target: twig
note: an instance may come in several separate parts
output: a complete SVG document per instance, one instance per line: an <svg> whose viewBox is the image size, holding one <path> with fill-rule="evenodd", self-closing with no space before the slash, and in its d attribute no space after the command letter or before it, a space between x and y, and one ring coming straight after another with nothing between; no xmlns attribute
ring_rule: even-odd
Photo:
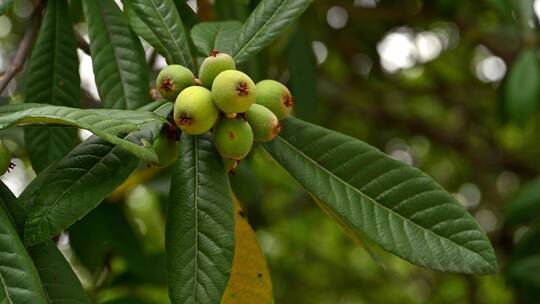
<svg viewBox="0 0 540 304"><path fill-rule="evenodd" d="M45 1L38 1L36 8L33 14L28 27L21 41L19 48L16 53L13 61L4 74L0 78L0 94L2 93L11 81L22 68L28 56L33 45L40 27L42 16L42 12L44 5Z"/></svg>

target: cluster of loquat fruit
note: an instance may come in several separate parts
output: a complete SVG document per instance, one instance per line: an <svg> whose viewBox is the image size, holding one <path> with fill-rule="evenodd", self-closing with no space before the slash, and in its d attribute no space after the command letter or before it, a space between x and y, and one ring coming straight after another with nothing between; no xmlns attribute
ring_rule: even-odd
<svg viewBox="0 0 540 304"><path fill-rule="evenodd" d="M227 171L232 171L238 165L239 161L248 155L255 141L265 142L273 140L279 133L281 129L279 121L290 114L293 104L293 98L287 88L282 84L274 80L263 80L255 85L251 78L243 72L236 70L236 64L230 55L215 50L201 63L198 78L186 67L174 64L164 67L157 76L156 86L162 97L175 103L173 114L174 122L181 131L191 135L198 135L211 132L214 146L222 158ZM177 158L179 145L162 133L154 143L154 148L158 154L160 161L158 166L167 166Z"/></svg>

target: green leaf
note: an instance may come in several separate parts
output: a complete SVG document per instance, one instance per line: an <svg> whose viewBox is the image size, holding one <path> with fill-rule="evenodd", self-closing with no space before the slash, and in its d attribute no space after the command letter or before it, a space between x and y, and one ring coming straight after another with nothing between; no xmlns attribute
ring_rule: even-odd
<svg viewBox="0 0 540 304"><path fill-rule="evenodd" d="M126 0L125 3L138 17L146 26L146 30L140 31L141 27L137 27L139 35L150 43L157 40L159 44L153 45L160 54L164 56L169 64L180 64L192 69L193 64L186 33L180 16L172 0ZM133 12L127 15L133 17Z"/></svg>
<svg viewBox="0 0 540 304"><path fill-rule="evenodd" d="M20 239L11 217L7 210L6 203L3 199L3 195L0 204L0 288L3 292L8 303L49 303L46 296L37 271L29 255Z"/></svg>
<svg viewBox="0 0 540 304"><path fill-rule="evenodd" d="M206 22L200 23L194 26L191 32L191 35L194 43L200 53L206 56L214 49L218 50L224 53L231 54L234 40L242 26L242 23L235 21L224 21L222 22Z"/></svg>
<svg viewBox="0 0 540 304"><path fill-rule="evenodd" d="M0 129L4 129L14 125L41 124L57 124L76 127L86 129L111 143L121 147L138 157L145 160L152 161L156 161L157 157L156 153L150 146L138 141L131 141L117 137L118 134L139 130L143 124L156 122L163 123L167 121L163 118L151 112L128 110L96 109L82 109L57 106L52 106L44 104L23 104L19 105L9 105L0 107Z"/></svg>
<svg viewBox="0 0 540 304"><path fill-rule="evenodd" d="M505 98L506 110L511 120L522 124L526 122L533 112L537 109L540 96L540 70L538 61L534 49L523 49L511 67L505 87Z"/></svg>
<svg viewBox="0 0 540 304"><path fill-rule="evenodd" d="M491 274L497 271L497 263L493 249L485 234L476 222L453 197L426 175L414 168L396 160L391 159L376 149L356 139L292 118L283 121L283 130L279 137L271 142L264 144L265 149L311 194L324 210L331 214L335 220L357 234L366 236L380 245L385 249L415 264L437 270L481 274Z"/></svg>
<svg viewBox="0 0 540 304"><path fill-rule="evenodd" d="M107 203L101 204L81 220L70 227L69 231L70 243L72 248L77 256L79 261L98 279L111 256L121 256L126 262L127 270L146 282L150 282L156 284L166 284L166 276L164 258L160 261L147 256L143 244L129 222L123 204Z"/></svg>
<svg viewBox="0 0 540 304"><path fill-rule="evenodd" d="M91 303L80 283L67 261L52 241L50 241L27 249L38 271L42 283L45 288L48 297L52 303ZM25 206L22 201L18 200L8 188L2 183L0 183L0 198L4 203L12 217L21 236L27 213ZM42 174L47 174L45 169ZM32 184L36 183L33 180Z"/></svg>
<svg viewBox="0 0 540 304"><path fill-rule="evenodd" d="M40 243L59 233L81 218L94 208L128 177L131 172L138 166L139 160L124 150L96 137L92 137L81 144L58 163L44 182L47 186L37 191L31 199L29 216L26 222L24 235L25 243L30 246Z"/></svg>
<svg viewBox="0 0 540 304"><path fill-rule="evenodd" d="M246 19L249 13L248 9L248 5L247 5L249 1L241 0L215 0L215 8L216 12L221 20L228 20L233 19L242 21Z"/></svg>
<svg viewBox="0 0 540 304"><path fill-rule="evenodd" d="M83 6L89 30L90 44L96 83L103 107L119 109L135 109L146 104L150 101L149 88L149 72L143 48L139 39L131 30L127 19L113 1L107 0L83 0Z"/></svg>
<svg viewBox="0 0 540 304"><path fill-rule="evenodd" d="M209 135L195 137L183 133L181 140L181 157L175 165L175 169L171 183L170 198L168 209L166 233L166 247L169 293L172 303L219 303L228 282L232 265L234 246L234 215L230 189L220 157L215 150Z"/></svg>
<svg viewBox="0 0 540 304"><path fill-rule="evenodd" d="M246 21L234 45L233 52L233 57L237 63L242 63L263 49L276 39L282 32L289 25L305 11L313 0L262 0Z"/></svg>
<svg viewBox="0 0 540 304"><path fill-rule="evenodd" d="M82 219L69 228L69 237L70 245L82 265L92 274L94 278L98 277L113 253L118 254L118 249L127 248L135 254L139 254L143 251L143 247L139 245L138 240L133 232L129 223L126 219L121 204L111 204L103 203L90 212Z"/></svg>
<svg viewBox="0 0 540 304"><path fill-rule="evenodd" d="M291 91L294 97L295 103L294 110L295 116L308 121L314 121L317 116L316 109L318 109L317 79L316 75L317 71L316 62L311 43L307 38L304 30L299 26L290 41L287 52L288 65L290 76L289 80Z"/></svg>
<svg viewBox="0 0 540 304"><path fill-rule="evenodd" d="M526 224L531 221L540 216L540 178L529 183L509 202L505 211L505 219L507 223L513 225L522 224Z"/></svg>
<svg viewBox="0 0 540 304"><path fill-rule="evenodd" d="M77 48L66 2L65 0L48 1L46 10L38 37L34 47L26 75L25 96L25 102L36 102L47 101L54 105L78 107L80 96L80 84L78 66ZM78 139L76 130L72 128L46 128L32 127L25 130L25 141L30 160L36 173L40 172L51 163L58 160L68 153L77 143Z"/></svg>
<svg viewBox="0 0 540 304"><path fill-rule="evenodd" d="M133 31L156 49L158 53L164 56L169 63L173 57L169 50L167 49L166 45L162 43L158 36L155 33L144 21L140 19L133 7L132 2L124 2L124 11L129 21L129 23Z"/></svg>
<svg viewBox="0 0 540 304"><path fill-rule="evenodd" d="M83 288L80 282L62 253L58 249L53 241L48 241L41 244L29 248L28 250L35 264L48 296L52 304L56 303L60 304L67 303L92 303Z"/></svg>
<svg viewBox="0 0 540 304"><path fill-rule="evenodd" d="M119 298L111 300L109 300L105 302L102 303L104 304L146 304L155 303L153 302L148 302L144 300L127 296L125 297Z"/></svg>
<svg viewBox="0 0 540 304"><path fill-rule="evenodd" d="M186 1L182 0L173 0L176 7L180 15L185 26L188 30L192 28L195 25L200 22L200 19L196 12L190 7Z"/></svg>
<svg viewBox="0 0 540 304"><path fill-rule="evenodd" d="M81 218L94 208L120 185L139 164L139 160L120 147L95 137L91 137L72 151L56 164L42 182L46 187L40 187L34 191L28 199L29 209L29 215L26 221L24 233L24 239L26 244L31 246L42 242L57 234ZM124 139L136 142L143 140L152 141L159 132L162 124L156 121L148 123L139 130L128 134ZM172 105L168 103L157 109L156 114L165 118L170 112Z"/></svg>

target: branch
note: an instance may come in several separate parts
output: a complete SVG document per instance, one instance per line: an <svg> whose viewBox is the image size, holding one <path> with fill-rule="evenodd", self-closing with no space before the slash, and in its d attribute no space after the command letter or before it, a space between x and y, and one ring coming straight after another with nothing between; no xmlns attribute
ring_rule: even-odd
<svg viewBox="0 0 540 304"><path fill-rule="evenodd" d="M33 14L28 27L21 41L19 48L16 53L13 61L4 74L0 78L0 94L2 93L14 77L21 71L24 64L28 56L33 45L40 27L42 17L42 13L44 6L45 1L38 1L36 8Z"/></svg>

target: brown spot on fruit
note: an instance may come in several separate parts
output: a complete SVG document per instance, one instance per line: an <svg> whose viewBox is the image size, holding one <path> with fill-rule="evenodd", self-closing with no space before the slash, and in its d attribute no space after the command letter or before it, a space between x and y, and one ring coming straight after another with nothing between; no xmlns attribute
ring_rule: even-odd
<svg viewBox="0 0 540 304"><path fill-rule="evenodd" d="M262 278L263 274L262 276L262 273L259 273L257 274L258 278Z"/></svg>
<svg viewBox="0 0 540 304"><path fill-rule="evenodd" d="M243 211L239 211L238 214L243 218L245 218L245 215Z"/></svg>
<svg viewBox="0 0 540 304"><path fill-rule="evenodd" d="M235 136L234 132L228 132L228 136L230 139L234 139L235 137Z"/></svg>

